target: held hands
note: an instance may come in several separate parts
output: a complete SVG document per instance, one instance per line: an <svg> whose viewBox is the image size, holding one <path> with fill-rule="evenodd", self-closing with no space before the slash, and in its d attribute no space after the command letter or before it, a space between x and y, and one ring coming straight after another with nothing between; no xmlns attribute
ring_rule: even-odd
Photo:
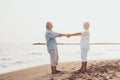
<svg viewBox="0 0 120 80"><path fill-rule="evenodd" d="M65 36L68 38L72 37L71 36L71 34L66 34Z"/></svg>
<svg viewBox="0 0 120 80"><path fill-rule="evenodd" d="M60 37L64 36L68 38L72 36L71 34L59 34Z"/></svg>
<svg viewBox="0 0 120 80"><path fill-rule="evenodd" d="M59 35L60 37L65 36L68 38L72 36L79 36L83 33L77 32L79 33L69 34L61 34Z"/></svg>

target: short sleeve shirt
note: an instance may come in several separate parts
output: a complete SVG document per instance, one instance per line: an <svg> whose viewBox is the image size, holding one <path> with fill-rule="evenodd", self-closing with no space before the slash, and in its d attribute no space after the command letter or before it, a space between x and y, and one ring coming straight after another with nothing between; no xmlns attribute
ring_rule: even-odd
<svg viewBox="0 0 120 80"><path fill-rule="evenodd" d="M45 35L47 47L48 51L55 50L57 49L57 43L55 38L58 37L59 37L59 33L57 33L53 31L47 29Z"/></svg>

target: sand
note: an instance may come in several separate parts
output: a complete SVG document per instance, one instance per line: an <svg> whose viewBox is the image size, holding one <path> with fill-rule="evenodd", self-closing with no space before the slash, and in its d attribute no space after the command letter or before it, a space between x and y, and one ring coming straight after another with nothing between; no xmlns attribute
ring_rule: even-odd
<svg viewBox="0 0 120 80"><path fill-rule="evenodd" d="M52 75L50 71L50 65L46 65L40 66L35 67L23 70L11 72L10 73L2 74L0 76L0 80L120 80L120 60L98 60L96 61L89 61L88 63L87 72L83 73L80 73L78 70L80 67L81 66L79 61L71 62L67 62L59 63L58 68L58 69L62 71L61 73Z"/></svg>

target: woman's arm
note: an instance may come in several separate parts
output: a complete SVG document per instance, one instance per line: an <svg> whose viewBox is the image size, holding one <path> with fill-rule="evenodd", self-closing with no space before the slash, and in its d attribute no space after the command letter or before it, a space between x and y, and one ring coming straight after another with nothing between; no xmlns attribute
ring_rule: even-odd
<svg viewBox="0 0 120 80"><path fill-rule="evenodd" d="M70 34L70 36L80 36L82 33L79 32L77 33Z"/></svg>

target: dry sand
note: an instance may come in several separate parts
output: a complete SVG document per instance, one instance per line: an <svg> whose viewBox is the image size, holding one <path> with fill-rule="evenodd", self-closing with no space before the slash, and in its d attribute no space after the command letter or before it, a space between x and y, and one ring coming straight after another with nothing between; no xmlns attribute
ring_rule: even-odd
<svg viewBox="0 0 120 80"><path fill-rule="evenodd" d="M62 71L61 73L52 75L50 71L50 67L49 65L45 65L36 67L23 70L12 72L4 74L1 74L0 76L0 80L120 80L120 60L98 60L96 61L89 61L88 63L88 67L87 67L88 69L86 73L81 73L77 70L79 69L81 65L80 66L80 62L76 61L77 62L67 62L61 63L58 65L58 69Z"/></svg>

